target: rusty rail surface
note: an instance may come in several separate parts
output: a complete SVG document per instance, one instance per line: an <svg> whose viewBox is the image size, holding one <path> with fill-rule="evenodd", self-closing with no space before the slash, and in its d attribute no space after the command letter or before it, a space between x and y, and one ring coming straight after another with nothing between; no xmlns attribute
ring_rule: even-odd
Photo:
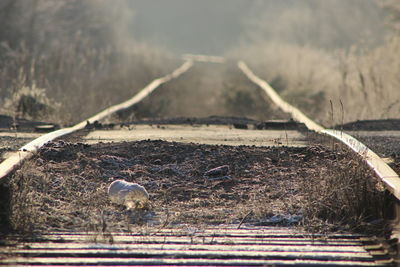
<svg viewBox="0 0 400 267"><path fill-rule="evenodd" d="M397 200L400 200L400 179L399 175L374 152L365 145L352 136L341 131L330 129L326 129L309 118L297 108L284 101L267 82L256 76L243 61L239 61L238 66L250 80L264 90L274 103L284 111L291 114L294 120L305 124L309 130L315 131L315 132L332 136L349 147L361 156L373 170L386 186L387 189L395 196Z"/></svg>
<svg viewBox="0 0 400 267"><path fill-rule="evenodd" d="M14 170L25 160L29 159L38 149L46 143L62 136L64 136L85 128L87 124L92 124L96 121L99 121L114 113L127 109L138 103L150 94L161 85L179 76L188 70L193 64L192 60L187 60L178 68L171 73L154 80L149 84L128 100L119 104L114 105L79 123L74 126L57 130L41 136L25 145L18 151L13 153L0 164L0 183L4 181L4 178Z"/></svg>

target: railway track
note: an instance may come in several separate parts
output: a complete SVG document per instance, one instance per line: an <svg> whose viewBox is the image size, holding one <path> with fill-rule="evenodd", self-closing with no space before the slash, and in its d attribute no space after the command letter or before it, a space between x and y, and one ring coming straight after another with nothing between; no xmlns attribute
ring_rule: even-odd
<svg viewBox="0 0 400 267"><path fill-rule="evenodd" d="M152 215L146 224L130 225L120 231L109 230L112 226L103 218L109 214L100 214L93 225L86 229L63 229L59 231L41 231L37 234L28 236L13 234L3 235L0 250L0 265L24 266L29 265L62 266L159 265L188 265L192 266L207 265L241 266L280 265L326 265L377 266L396 264L396 239L383 240L370 235L343 233L317 234L292 226L299 222L294 218L274 216L263 221L251 220L251 212L232 219L230 224L221 223L222 218L214 218L211 214L197 215L219 223L217 225L204 221L200 224L192 225L188 223L192 217L180 217L184 223L171 223L170 213L177 214L183 206L164 210L154 208L156 214L132 214L137 217ZM95 153L97 149L115 149L111 142L139 142L138 151L145 153L149 148L154 154L154 147L146 147L155 144L163 157L150 158L152 165L162 165L164 158L171 158L170 144L187 143L180 153L190 149L197 151L215 151L215 145L238 146L238 151L224 152L222 147L215 158L235 153L236 157L243 155L262 154L265 147L293 147L278 154L278 160L298 160L310 155L300 155L310 144L311 132L335 138L350 148L362 158L384 185L389 195L392 225L392 238L397 237L397 214L400 195L400 179L384 160L366 146L344 132L326 129L311 120L300 111L281 99L267 83L259 78L241 61L237 66L251 82L262 88L275 105L297 122L284 120L263 122L224 118L222 124L218 117L213 117L204 122L198 119L151 121L133 124L125 124L111 129L99 127L101 121L113 114L131 109L159 87L175 80L191 68L195 61L206 62L201 64L226 64L223 59L216 57L185 55L186 62L171 74L154 81L128 101L110 108L72 127L55 131L44 135L23 146L19 151L12 153L0 165L0 181L5 182L23 162L34 156L47 142L62 138L88 144L100 144L88 152ZM79 154L86 153L85 146L54 141L45 154L41 153L43 159L60 155L69 150ZM190 194L209 193L210 188L230 188L233 178L229 176L206 177L205 187L200 187L204 192ZM108 158L99 153L101 164L116 164L114 169L126 165L125 158ZM157 173L183 172L177 166L170 163L167 169L158 167ZM201 212L208 204L219 210L209 203L198 206L190 212ZM254 164L274 164L274 154L266 154L272 162L258 162ZM182 202L189 201L179 190L171 194L183 198ZM229 201L235 193L224 192L224 198L232 205ZM240 150L243 145L260 147L253 150ZM229 218L229 207L225 207L221 214ZM306 152L318 157L322 152ZM236 164L230 172L240 172ZM277 166L282 173L289 169ZM88 164L88 158L80 158ZM202 82L196 82L200 87Z"/></svg>

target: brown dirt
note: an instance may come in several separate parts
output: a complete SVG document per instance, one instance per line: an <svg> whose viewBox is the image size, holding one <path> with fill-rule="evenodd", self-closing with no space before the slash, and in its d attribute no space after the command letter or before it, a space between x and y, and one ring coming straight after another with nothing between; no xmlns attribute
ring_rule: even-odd
<svg viewBox="0 0 400 267"><path fill-rule="evenodd" d="M373 151L381 157L390 159L389 165L399 174L400 172L400 136L398 133L394 134L388 132L383 136L378 135L374 136L355 136L358 140L362 142Z"/></svg>
<svg viewBox="0 0 400 267"><path fill-rule="evenodd" d="M18 150L20 148L30 141L34 139L32 138L22 138L17 134L16 134L12 136L0 136L0 161L5 157L7 152L10 152Z"/></svg>
<svg viewBox="0 0 400 267"><path fill-rule="evenodd" d="M15 119L9 116L4 115L0 115L0 158L4 157L6 152L16 151L24 145L29 142L35 138L39 137L40 131L43 129L37 128L44 125L52 125L55 127L49 130L57 129L58 126L50 123L28 120L20 118Z"/></svg>
<svg viewBox="0 0 400 267"><path fill-rule="evenodd" d="M38 126L49 125L53 125L54 129L53 130L58 128L58 125L53 124L39 121L28 120L23 118L14 118L10 116L4 115L0 115L0 131L3 132L38 132L39 129L37 129Z"/></svg>
<svg viewBox="0 0 400 267"><path fill-rule="evenodd" d="M400 173L400 137L399 133L400 129L400 119L383 119L381 120L365 120L352 122L341 125L338 125L334 128L348 131L357 139L363 143L381 157L385 158L389 158L393 161L389 165L398 173ZM374 133L368 133L368 131L373 131Z"/></svg>
<svg viewBox="0 0 400 267"><path fill-rule="evenodd" d="M70 230L128 231L132 225L146 225L150 227L181 225L239 224L244 217L244 222L257 225L298 225L310 219L326 220L326 223L336 223L346 228L348 214L344 212L346 204L338 201L342 198L352 202L359 200L366 206L361 212L364 225L377 219L378 213L364 211L371 206L363 197L350 192L351 196L340 196L342 191L333 189L330 183L339 174L344 177L346 186L361 191L358 184L352 184L352 179L346 179L361 173L363 179L370 174L365 168L352 159L347 152L334 151L322 146L312 146L300 148L276 147L221 146L190 144L159 141L149 141L114 143L90 145L60 141L47 144L36 156L15 173L10 182L12 192L10 220L13 228L22 232L33 231ZM151 203L147 210L127 211L123 207L112 204L108 198L106 191L109 184L116 179L123 179L143 185L149 191ZM210 169L225 165L229 167L228 172L214 175L204 175ZM336 213L327 215L327 210L336 210ZM323 199L324 193L332 199ZM363 194L371 195L369 191L364 190Z"/></svg>
<svg viewBox="0 0 400 267"><path fill-rule="evenodd" d="M398 119L383 119L381 120L366 120L350 122L342 125L338 125L334 127L337 129L340 129L353 131L358 130L371 131L375 131L400 130L400 120Z"/></svg>

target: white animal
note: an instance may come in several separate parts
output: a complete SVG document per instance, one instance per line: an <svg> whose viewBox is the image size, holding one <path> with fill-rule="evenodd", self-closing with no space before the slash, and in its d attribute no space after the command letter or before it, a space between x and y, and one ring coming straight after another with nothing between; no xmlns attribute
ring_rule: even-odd
<svg viewBox="0 0 400 267"><path fill-rule="evenodd" d="M121 205L126 205L127 209L138 208L142 208L146 205L149 200L149 195L145 188L136 183L133 183L122 180L116 180L110 184L108 190L108 194L112 202Z"/></svg>

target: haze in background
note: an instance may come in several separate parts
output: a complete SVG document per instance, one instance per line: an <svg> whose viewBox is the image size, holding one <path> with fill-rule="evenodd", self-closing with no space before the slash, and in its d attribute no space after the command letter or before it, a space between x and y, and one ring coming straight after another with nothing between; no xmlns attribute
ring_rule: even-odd
<svg viewBox="0 0 400 267"><path fill-rule="evenodd" d="M135 12L133 28L135 38L142 41L144 40L167 48L176 53L189 53L220 54L237 42L244 31L244 26L243 21L251 7L251 1L237 0L169 0L134 0L132 5Z"/></svg>
<svg viewBox="0 0 400 267"><path fill-rule="evenodd" d="M98 0L69 0L65 1L57 0L0 0L0 20L3 25L0 29L0 42L12 48L20 46L21 41L29 48L42 51L48 47L78 42L87 47L101 47L114 46L119 48L143 41L154 46L165 48L178 54L186 53L223 54L240 44L252 44L256 42L273 41L331 49L347 47L354 45L376 45L385 34L384 10L378 7L375 0L196 0L116 0L112 1Z"/></svg>
<svg viewBox="0 0 400 267"><path fill-rule="evenodd" d="M154 78L171 71L178 63L180 54L193 53L230 56L245 60L288 99L296 99L299 107L315 107L315 114L323 114L324 108L330 106L329 100L348 95L347 99L359 99L359 103L343 103L356 119L366 118L371 114L400 114L400 102L387 105L387 101L393 102L394 94L399 94L398 63L397 59L400 37L385 38L386 29L385 18L391 18L389 25L395 31L400 11L398 0L115 0L0 0L0 112L25 117L30 114L31 118L51 120L17 108L25 96L33 98L39 103L59 107L55 112L42 112L43 116L55 114L68 115L63 118L55 118L66 123L82 118L114 103L119 103ZM368 112L366 103L376 103L376 99L381 99L382 104L378 111ZM386 3L387 9L380 8L377 3ZM353 110L363 107L359 115ZM216 83L208 86L219 89Z"/></svg>
<svg viewBox="0 0 400 267"><path fill-rule="evenodd" d="M374 1L354 0L214 0L132 0L131 5L134 11L133 33L136 40L145 41L165 47L176 53L198 53L222 55L233 47L239 44L258 42L262 40L280 41L302 45L308 45L329 49L349 47L356 44L375 45L381 40L385 33L385 23L382 9L378 8Z"/></svg>

